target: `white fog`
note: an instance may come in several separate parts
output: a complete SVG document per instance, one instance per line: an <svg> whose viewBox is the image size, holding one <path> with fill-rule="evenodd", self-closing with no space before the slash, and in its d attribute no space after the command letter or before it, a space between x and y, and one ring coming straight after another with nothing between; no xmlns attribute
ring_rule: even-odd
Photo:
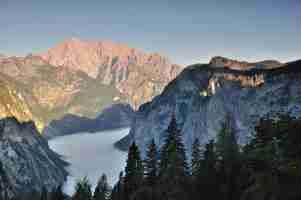
<svg viewBox="0 0 301 200"><path fill-rule="evenodd" d="M117 182L120 171L124 170L127 154L117 149L113 146L114 143L129 133L128 127L123 129L113 130L90 134L91 133L84 133L59 137L55 138L49 141L49 145L53 150L62 155L64 159L70 163L70 165L67 169L70 174L64 188L65 192L70 195L74 192L74 186L77 179L87 176L94 188L100 176L104 173L107 175L109 183L112 187Z"/></svg>

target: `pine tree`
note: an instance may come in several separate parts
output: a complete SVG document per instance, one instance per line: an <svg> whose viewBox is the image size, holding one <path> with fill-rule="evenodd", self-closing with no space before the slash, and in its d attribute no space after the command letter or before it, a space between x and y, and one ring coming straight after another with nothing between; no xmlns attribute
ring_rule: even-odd
<svg viewBox="0 0 301 200"><path fill-rule="evenodd" d="M43 187L42 190L40 200L47 200L48 199L47 196L48 198L48 193L45 187Z"/></svg>
<svg viewBox="0 0 301 200"><path fill-rule="evenodd" d="M137 145L133 142L129 149L127 163L125 170L124 185L125 200L129 199L133 192L137 191L141 185L143 180L143 172L144 174L142 161L140 157L140 153Z"/></svg>
<svg viewBox="0 0 301 200"><path fill-rule="evenodd" d="M147 185L155 185L156 181L157 183L158 175L158 153L156 145L154 140L153 138L148 148L145 163L145 177Z"/></svg>
<svg viewBox="0 0 301 200"><path fill-rule="evenodd" d="M234 123L230 114L226 114L225 120L219 133L217 138L217 142L216 146L219 157L225 164L230 165L234 162L237 161L239 154L239 146L237 142L236 129L235 131Z"/></svg>
<svg viewBox="0 0 301 200"><path fill-rule="evenodd" d="M17 200L22 199L38 200L42 197L41 196L40 192L39 192L35 190L31 191L30 193L26 194L27 193L23 194L21 195L23 196L19 196L16 198Z"/></svg>
<svg viewBox="0 0 301 200"><path fill-rule="evenodd" d="M98 182L94 192L93 199L94 200L108 200L110 197L110 189L109 185L107 181L107 178L105 174L103 174Z"/></svg>
<svg viewBox="0 0 301 200"><path fill-rule="evenodd" d="M204 157L203 160L202 164L203 164L206 172L215 171L217 159L217 156L214 147L215 145L213 140L210 140L208 144L205 145L205 150L203 156Z"/></svg>
<svg viewBox="0 0 301 200"><path fill-rule="evenodd" d="M218 136L216 146L218 154L220 161L220 182L223 183L222 186L224 193L224 199L228 200L237 199L239 195L238 186L240 170L239 154L239 147L236 136L236 132L232 118L230 114L227 114L221 130Z"/></svg>
<svg viewBox="0 0 301 200"><path fill-rule="evenodd" d="M210 140L208 144L205 145L205 148L203 153L203 157L200 164L201 168L197 183L198 190L199 194L198 196L200 197L205 196L210 196L211 199L220 199L221 196L219 192L219 187L217 173L217 155L215 149L215 145L214 140Z"/></svg>
<svg viewBox="0 0 301 200"><path fill-rule="evenodd" d="M62 191L62 187L61 185L57 187L58 188L53 189L50 195L50 200L64 200L65 198L65 197Z"/></svg>
<svg viewBox="0 0 301 200"><path fill-rule="evenodd" d="M124 197L124 181L123 172L120 172L119 177L119 179L117 183L113 188L111 196L111 200L122 200Z"/></svg>
<svg viewBox="0 0 301 200"><path fill-rule="evenodd" d="M174 116L173 116L167 130L167 136L164 144L161 150L161 161L159 167L159 174L160 178L174 182L182 182L185 177L187 176L188 172L188 168L186 160L185 150L180 131L177 126L176 120Z"/></svg>
<svg viewBox="0 0 301 200"><path fill-rule="evenodd" d="M194 143L193 144L192 151L191 168L192 176L195 178L199 176L201 172L202 168L201 164L202 160L202 155L200 143L198 139L195 139Z"/></svg>
<svg viewBox="0 0 301 200"><path fill-rule="evenodd" d="M72 199L75 200L91 200L92 198L91 185L87 177L84 177L84 178L78 181L75 188L75 193Z"/></svg>

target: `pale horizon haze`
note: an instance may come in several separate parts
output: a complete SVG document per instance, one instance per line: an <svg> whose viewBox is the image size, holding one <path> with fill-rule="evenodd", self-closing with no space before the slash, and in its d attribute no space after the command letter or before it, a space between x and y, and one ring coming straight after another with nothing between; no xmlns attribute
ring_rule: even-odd
<svg viewBox="0 0 301 200"><path fill-rule="evenodd" d="M139 0L122 1L114 0L109 1L99 0L80 1L76 0L54 0L50 1L32 0L0 0L0 54L12 56L24 56L30 53L34 54L44 52L48 49L69 38L75 37L84 40L110 40L117 43L126 43L131 47L140 49L146 52L156 52L168 57L173 63L185 65L200 62L208 62L211 57L218 55L252 62L267 59L274 59L284 62L301 59L301 0L264 0L243 1L235 0L222 1L214 0L193 0L181 1L155 0L151 1Z"/></svg>

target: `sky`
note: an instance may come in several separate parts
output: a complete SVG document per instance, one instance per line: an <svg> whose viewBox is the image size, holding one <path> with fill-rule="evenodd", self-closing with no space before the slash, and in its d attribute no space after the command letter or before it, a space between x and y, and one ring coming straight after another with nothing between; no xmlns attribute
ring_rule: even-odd
<svg viewBox="0 0 301 200"><path fill-rule="evenodd" d="M186 65L198 62L208 62L211 57L219 55L241 60L254 61L269 59L276 59L283 62L301 59L301 0L8 0L0 0L0 54L23 56L27 54L43 52L68 38L75 37L87 40L111 40L118 43L124 43L147 52L157 52L170 58L173 63Z"/></svg>

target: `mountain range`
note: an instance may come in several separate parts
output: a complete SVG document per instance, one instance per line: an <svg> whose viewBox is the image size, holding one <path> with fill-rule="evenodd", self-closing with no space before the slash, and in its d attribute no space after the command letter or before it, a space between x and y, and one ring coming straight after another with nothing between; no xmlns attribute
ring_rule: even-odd
<svg viewBox="0 0 301 200"><path fill-rule="evenodd" d="M24 195L29 194L33 191L42 191L43 187L49 191L56 188L64 183L67 177L67 172L64 168L69 164L62 160L61 157L50 149L46 140L38 132L33 122L26 122L22 123L18 122L16 118L12 117L0 119L0 184L1 188L0 195L0 199L27 199ZM21 195L20 198L12 198Z"/></svg>
<svg viewBox="0 0 301 200"><path fill-rule="evenodd" d="M185 67L171 63L167 58L155 53L146 53L123 44L117 44L107 41L84 41L74 38L65 41L44 53L19 57L9 57L0 55L0 119L0 197L8 199L17 195L35 190L40 191L45 187L50 190L60 185L65 181L67 174L64 168L68 164L49 148L46 140L61 135L87 131L91 132L127 126L131 126L130 133L115 144L119 148L126 151L131 143L135 141L144 158L148 144L154 139L157 147L162 147L166 137L166 129L174 116L181 131L187 155L191 155L193 141L197 138L203 144L216 137L222 126L226 115L230 116L234 123L239 144L245 144L252 136L254 127L262 117L276 117L280 112L301 118L301 60L284 64L274 60L255 62L238 61L222 57L215 57L207 64L197 64ZM43 137L38 133L44 133Z"/></svg>
<svg viewBox="0 0 301 200"><path fill-rule="evenodd" d="M38 128L40 132L52 121L60 119L69 113L80 117L95 118L103 109L116 103L127 103L136 110L140 105L149 101L155 96L161 93L164 87L179 74L182 69L181 66L173 64L165 57L155 53L146 53L123 44L117 44L107 41L85 41L73 38L63 42L43 53L21 57L8 57L2 56L0 59L0 91L2 94L0 98L0 117L14 116L20 121L26 121L33 120Z"/></svg>
<svg viewBox="0 0 301 200"><path fill-rule="evenodd" d="M260 118L269 116L274 118L278 113L288 114L292 116L301 117L301 60L283 64L276 61L265 61L254 63L242 62L220 57L214 57L209 64L197 64L186 67L180 75L174 80L169 83L161 94L157 96L151 101L141 106L137 112L129 134L115 145L125 151L134 140L144 156L146 149L153 138L158 146L162 146L166 137L166 129L173 115L176 118L183 137L187 154L190 155L192 149L192 145L195 139L199 139L202 144L206 144L210 139L215 139L225 119L225 115L229 114L233 119L236 129L238 133L237 137L240 144L245 144L252 135L254 129Z"/></svg>

